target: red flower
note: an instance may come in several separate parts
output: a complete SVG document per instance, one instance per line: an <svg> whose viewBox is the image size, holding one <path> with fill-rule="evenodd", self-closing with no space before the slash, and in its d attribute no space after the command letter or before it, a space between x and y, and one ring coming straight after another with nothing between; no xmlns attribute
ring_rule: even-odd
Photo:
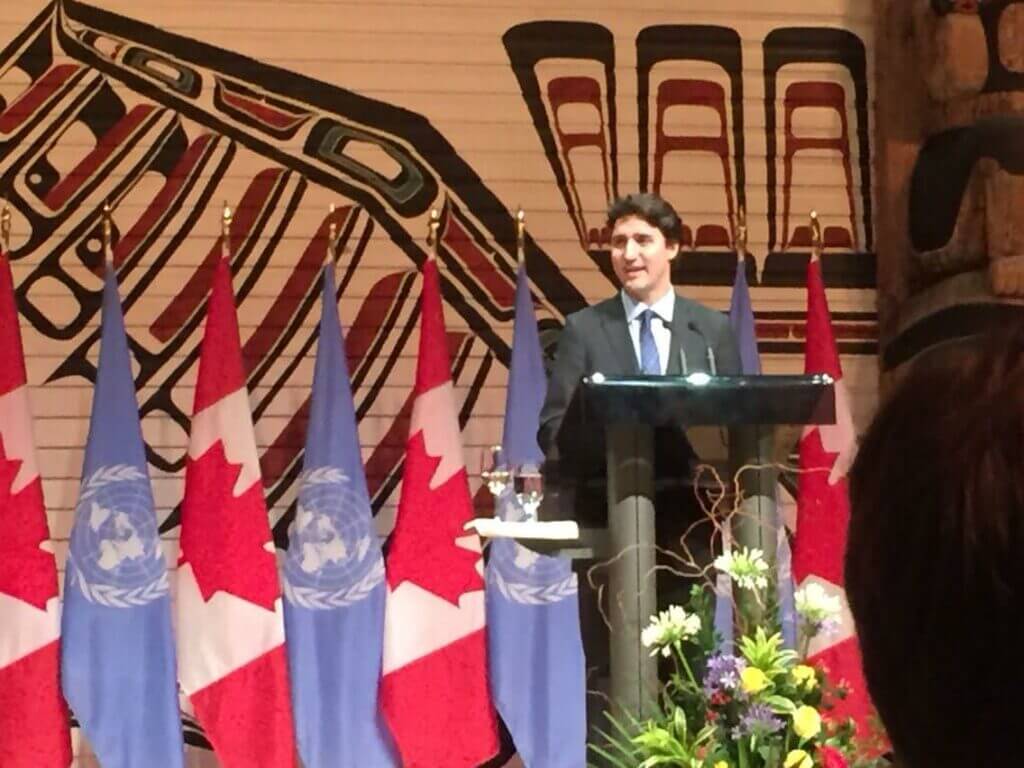
<svg viewBox="0 0 1024 768"><path fill-rule="evenodd" d="M716 706L723 706L728 704L731 698L725 693L721 691L717 691L711 695L710 700L711 705Z"/></svg>
<svg viewBox="0 0 1024 768"><path fill-rule="evenodd" d="M818 756L821 762L822 768L847 768L847 763L842 753L834 748L827 746L821 746L818 750Z"/></svg>

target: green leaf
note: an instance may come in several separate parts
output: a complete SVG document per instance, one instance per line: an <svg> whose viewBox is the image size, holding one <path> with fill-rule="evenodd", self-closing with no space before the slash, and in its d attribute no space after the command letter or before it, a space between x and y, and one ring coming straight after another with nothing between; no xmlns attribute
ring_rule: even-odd
<svg viewBox="0 0 1024 768"><path fill-rule="evenodd" d="M694 746L698 746L703 744L711 739L715 736L717 729L715 725L706 724L699 732L694 742Z"/></svg>
<svg viewBox="0 0 1024 768"><path fill-rule="evenodd" d="M638 768L654 768L657 766L667 766L671 765L680 766L684 766L686 763L681 762L679 758L674 756L652 756L643 761Z"/></svg>
<svg viewBox="0 0 1024 768"><path fill-rule="evenodd" d="M738 756L739 768L750 768L750 758L747 745L746 745L745 740L740 740L738 744Z"/></svg>
<svg viewBox="0 0 1024 768"><path fill-rule="evenodd" d="M648 749L667 750L671 742L675 740L665 729L655 728L639 734L633 737L632 742L637 746Z"/></svg>
<svg viewBox="0 0 1024 768"><path fill-rule="evenodd" d="M616 768L634 768L635 763L631 762L630 763L624 762L598 746L591 744L590 749L607 761Z"/></svg>
<svg viewBox="0 0 1024 768"><path fill-rule="evenodd" d="M635 747L631 741L633 734L626 731L611 715L606 713L608 720L612 722L615 727L623 730L614 736L597 726L594 730L606 741L604 745L590 745L595 751L600 750L602 754L609 749L617 752L630 761L630 765L634 764L636 753Z"/></svg>
<svg viewBox="0 0 1024 768"><path fill-rule="evenodd" d="M762 698L762 701L766 704L777 714L782 714L791 715L796 712L797 706L793 701L785 697L776 695L769 695Z"/></svg>

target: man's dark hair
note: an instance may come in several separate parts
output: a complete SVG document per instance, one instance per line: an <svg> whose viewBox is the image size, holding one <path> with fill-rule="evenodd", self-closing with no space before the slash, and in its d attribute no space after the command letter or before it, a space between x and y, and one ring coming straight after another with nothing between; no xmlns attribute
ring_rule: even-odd
<svg viewBox="0 0 1024 768"><path fill-rule="evenodd" d="M1024 684L1022 621L1024 614L1024 332L1020 326L1008 332L991 333L929 354L915 363L880 411L865 436L850 474L851 512L845 570L846 587L859 638L868 686L902 766L921 768L984 764L1007 766L1021 764L1018 700Z"/></svg>
<svg viewBox="0 0 1024 768"><path fill-rule="evenodd" d="M619 219L631 216L637 216L661 231L666 240L671 243L682 243L682 221L672 205L656 194L650 193L633 193L617 199L612 202L607 211L607 226L611 229Z"/></svg>

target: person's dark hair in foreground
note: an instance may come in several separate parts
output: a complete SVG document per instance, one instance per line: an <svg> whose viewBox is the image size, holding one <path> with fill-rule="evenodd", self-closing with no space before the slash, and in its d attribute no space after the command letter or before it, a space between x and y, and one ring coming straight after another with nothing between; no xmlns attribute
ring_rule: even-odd
<svg viewBox="0 0 1024 768"><path fill-rule="evenodd" d="M903 768L1024 765L1024 733L1020 718L1024 679L1024 638L1021 631L1024 612L1024 326L1013 331L987 335L919 361L881 409L863 441L850 476L851 512L846 565L846 588L859 637L869 689Z"/></svg>

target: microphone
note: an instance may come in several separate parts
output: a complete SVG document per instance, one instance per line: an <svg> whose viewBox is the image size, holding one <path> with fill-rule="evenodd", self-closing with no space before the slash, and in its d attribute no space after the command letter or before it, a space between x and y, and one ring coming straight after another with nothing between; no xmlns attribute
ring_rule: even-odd
<svg viewBox="0 0 1024 768"><path fill-rule="evenodd" d="M680 344L679 354L680 358L682 376L687 376L689 372L688 369L688 364L686 354L682 344ZM675 328L672 322L662 319L663 326L671 333L675 333Z"/></svg>
<svg viewBox="0 0 1024 768"><path fill-rule="evenodd" d="M708 341L706 337L692 320L687 323L687 328L700 336L704 343L706 350L710 376L717 376L717 366L713 348Z"/></svg>

